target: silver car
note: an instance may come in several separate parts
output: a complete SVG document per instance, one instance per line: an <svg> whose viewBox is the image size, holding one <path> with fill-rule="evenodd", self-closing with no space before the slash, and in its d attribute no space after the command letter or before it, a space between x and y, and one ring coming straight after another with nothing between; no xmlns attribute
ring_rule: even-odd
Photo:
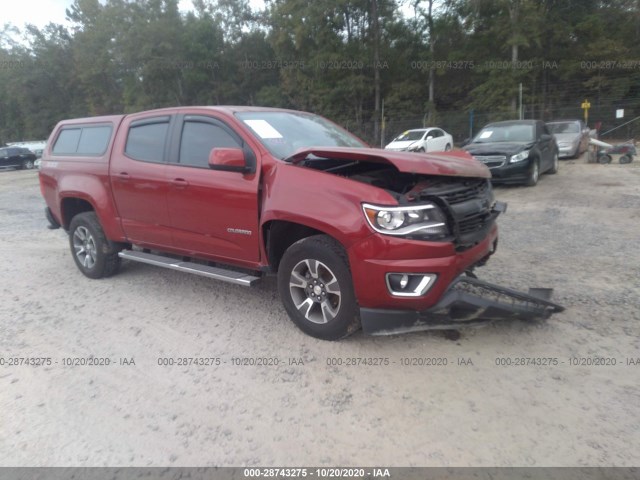
<svg viewBox="0 0 640 480"><path fill-rule="evenodd" d="M587 150L589 142L589 130L582 120L567 120L565 121L555 121L547 123L548 128L555 137L558 145L560 158L573 158L577 157Z"/></svg>

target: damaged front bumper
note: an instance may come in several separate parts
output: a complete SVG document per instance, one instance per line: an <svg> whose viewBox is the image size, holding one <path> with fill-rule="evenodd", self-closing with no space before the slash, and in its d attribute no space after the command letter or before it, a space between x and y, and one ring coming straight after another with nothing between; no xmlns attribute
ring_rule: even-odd
<svg viewBox="0 0 640 480"><path fill-rule="evenodd" d="M524 293L488 283L478 279L464 276L456 278L436 305L424 311L396 310L361 308L360 315L364 333L372 335L387 335L426 330L451 329L481 325L499 320L522 320L529 321L547 319L554 313L562 312L565 308L550 301L552 289L529 289L529 293Z"/></svg>

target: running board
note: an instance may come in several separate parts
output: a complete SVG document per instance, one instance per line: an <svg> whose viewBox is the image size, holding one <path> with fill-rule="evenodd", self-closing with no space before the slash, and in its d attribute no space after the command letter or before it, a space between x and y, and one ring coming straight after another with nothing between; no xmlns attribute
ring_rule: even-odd
<svg viewBox="0 0 640 480"><path fill-rule="evenodd" d="M200 264L154 254L137 251L127 250L119 251L119 257L129 260L193 274L207 277L243 286L252 286L261 279L258 277L249 275L245 273Z"/></svg>

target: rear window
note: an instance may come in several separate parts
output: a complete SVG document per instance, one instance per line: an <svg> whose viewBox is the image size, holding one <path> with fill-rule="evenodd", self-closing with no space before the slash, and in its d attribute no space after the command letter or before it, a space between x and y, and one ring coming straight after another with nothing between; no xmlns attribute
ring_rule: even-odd
<svg viewBox="0 0 640 480"><path fill-rule="evenodd" d="M51 152L55 155L101 156L106 152L112 133L112 125L102 125L100 126L86 126L65 128L60 132Z"/></svg>

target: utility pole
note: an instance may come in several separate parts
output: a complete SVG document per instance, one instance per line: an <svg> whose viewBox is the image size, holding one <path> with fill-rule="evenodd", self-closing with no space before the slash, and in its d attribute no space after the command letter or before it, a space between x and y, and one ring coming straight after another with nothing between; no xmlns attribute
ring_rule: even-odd
<svg viewBox="0 0 640 480"><path fill-rule="evenodd" d="M523 120L523 86L521 82L519 85L519 119L522 120Z"/></svg>
<svg viewBox="0 0 640 480"><path fill-rule="evenodd" d="M378 11L378 7L377 0L371 0L371 27L373 31L373 45L374 67L374 137L374 141L377 141L379 133L379 119L381 90L380 85L380 73L379 69L380 63L380 37Z"/></svg>

